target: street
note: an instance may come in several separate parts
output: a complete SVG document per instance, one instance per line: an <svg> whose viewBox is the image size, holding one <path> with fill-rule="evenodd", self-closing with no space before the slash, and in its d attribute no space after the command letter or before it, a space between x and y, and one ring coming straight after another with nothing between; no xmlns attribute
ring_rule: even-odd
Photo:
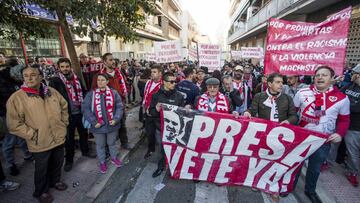
<svg viewBox="0 0 360 203"><path fill-rule="evenodd" d="M125 165L117 170L113 175L95 202L100 203L107 202L124 203L147 203L151 202L160 203L170 202L174 203L187 202L203 203L208 202L212 202L233 203L237 202L252 203L268 203L272 202L271 197L261 192L253 192L249 187L232 187L218 186L215 184L203 182L197 183L187 180L175 180L171 178L168 169L166 173L163 172L159 177L154 178L150 177L157 167L158 152L154 153L147 161L143 157L147 149L146 138L139 147L131 153L128 160L124 161ZM289 203L304 202L308 202L301 189L299 188L303 188L303 181L299 180L299 185L294 195L292 194L285 198L281 198L280 202Z"/></svg>

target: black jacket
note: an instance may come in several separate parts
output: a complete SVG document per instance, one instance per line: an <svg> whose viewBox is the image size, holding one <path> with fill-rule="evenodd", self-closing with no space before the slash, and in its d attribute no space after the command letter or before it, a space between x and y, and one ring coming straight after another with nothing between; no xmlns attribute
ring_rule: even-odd
<svg viewBox="0 0 360 203"><path fill-rule="evenodd" d="M49 79L49 86L52 87L58 91L65 99L68 103L68 109L69 115L71 115L70 98L68 96L67 90L64 83L63 82L59 77L54 77ZM80 82L83 94L84 99L85 98L86 92L84 91L85 89L82 84L81 82Z"/></svg>
<svg viewBox="0 0 360 203"><path fill-rule="evenodd" d="M229 92L225 91L223 87L221 90L221 94L222 93L226 96L227 96L230 102L233 109L235 109L235 107L240 107L243 103L243 99L241 99L241 96L239 90L235 89L232 90L234 91Z"/></svg>
<svg viewBox="0 0 360 203"><path fill-rule="evenodd" d="M150 112L151 117L160 119L160 113L156 110L156 106L158 103L162 103L167 104L174 105L182 107L184 107L185 103L185 101L183 95L175 89L170 91L166 91L163 86L162 86L159 91L153 94L149 109L149 114Z"/></svg>
<svg viewBox="0 0 360 203"><path fill-rule="evenodd" d="M341 91L347 95L350 101L350 123L349 130L358 131L360 131L360 86L356 85L358 84L353 83L342 88Z"/></svg>
<svg viewBox="0 0 360 203"><path fill-rule="evenodd" d="M0 116L6 116L6 103L10 96L15 92L21 88L22 82L17 81L12 78L11 79L10 72L11 67L8 67L1 71L0 72Z"/></svg>

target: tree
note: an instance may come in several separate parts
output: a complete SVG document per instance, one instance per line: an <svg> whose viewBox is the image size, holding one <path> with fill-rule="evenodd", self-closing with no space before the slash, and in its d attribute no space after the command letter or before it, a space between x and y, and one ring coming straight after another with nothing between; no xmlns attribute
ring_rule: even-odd
<svg viewBox="0 0 360 203"><path fill-rule="evenodd" d="M145 18L144 14L152 14L155 7L155 0L26 0L0 0L0 24L5 25L0 27L0 36L5 36L12 37L16 36L18 32L23 32L26 36L30 35L43 36L47 34L49 24L35 19L25 14L26 12L25 4L36 4L47 10L55 12L58 18L58 22L63 32L64 40L66 44L70 58L72 62L75 72L82 78L80 66L70 32L80 35L97 34L101 36L114 36L121 39L125 42L130 42L136 40L136 35L135 28L141 27L145 26ZM69 25L66 19L67 15L71 16L74 23Z"/></svg>

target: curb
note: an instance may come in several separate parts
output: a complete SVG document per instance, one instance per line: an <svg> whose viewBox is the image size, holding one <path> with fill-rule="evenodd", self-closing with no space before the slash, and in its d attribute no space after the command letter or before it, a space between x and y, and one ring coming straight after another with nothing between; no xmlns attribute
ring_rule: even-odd
<svg viewBox="0 0 360 203"><path fill-rule="evenodd" d="M93 185L88 191L85 195L80 202L94 202L99 195L103 190L105 187L107 183L114 174L115 173L117 168L113 165L109 165L107 173L99 176L96 181ZM146 136L142 136L142 130L137 129L139 130L134 134L135 138L135 143L130 143L134 145L132 149L130 150L125 150L125 152L121 154L119 158L124 163L122 164L127 164L126 160L132 153L133 152L138 149L140 145L144 142ZM137 108L136 106L128 111L129 113L136 110Z"/></svg>

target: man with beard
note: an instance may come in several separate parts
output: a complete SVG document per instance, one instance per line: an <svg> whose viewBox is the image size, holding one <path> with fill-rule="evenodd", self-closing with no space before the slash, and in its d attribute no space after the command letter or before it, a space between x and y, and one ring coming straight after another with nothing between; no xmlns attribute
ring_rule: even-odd
<svg viewBox="0 0 360 203"><path fill-rule="evenodd" d="M183 94L185 101L185 105L193 105L196 97L200 94L199 89L193 82L195 75L194 69L189 67L184 70L184 73L186 78L176 85L176 89Z"/></svg>
<svg viewBox="0 0 360 203"><path fill-rule="evenodd" d="M242 114L247 110L251 103L251 89L247 84L247 83L243 81L243 67L239 65L238 65L234 68L234 72L233 85L235 89L239 90L242 101L243 101L241 106L236 106L235 110L239 113Z"/></svg>
<svg viewBox="0 0 360 203"><path fill-rule="evenodd" d="M326 159L329 153L331 147L331 143L339 143L345 135L350 123L350 103L348 97L331 84L334 79L335 73L333 69L327 66L320 66L315 70L314 84L297 92L294 98L294 103L295 107L300 109L300 121L299 126L308 129L323 133L329 134L327 141L328 142L323 145L309 157L308 167L305 178L305 195L309 198L312 203L317 203L322 202L316 192L316 186L320 173L320 169L322 164Z"/></svg>
<svg viewBox="0 0 360 203"><path fill-rule="evenodd" d="M160 115L161 105L164 104L174 105L177 106L184 107L185 104L184 99L182 94L175 89L176 82L176 78L174 73L170 72L168 72L163 75L163 84L158 92L154 93L152 97L151 102L149 109L149 113L153 119L157 122L156 126L160 126ZM161 148L161 155L160 159L158 163L158 168L154 172L151 177L156 177L158 176L164 171L165 167L165 152L160 142Z"/></svg>
<svg viewBox="0 0 360 203"><path fill-rule="evenodd" d="M287 85L284 85L283 88L283 93L288 95L294 98L295 94L301 89L310 86L303 83L300 83L299 78L299 76L295 75L291 76L288 76L287 79Z"/></svg>
<svg viewBox="0 0 360 203"><path fill-rule="evenodd" d="M297 117L292 98L288 95L282 94L283 82L283 76L278 73L273 73L268 76L267 80L267 84L268 88L265 92L261 92L255 95L250 108L244 112L244 116L251 118L252 117L256 117L276 122L280 122L280 124L291 124L295 125L297 122ZM273 200L277 202L279 199L279 195L273 195L272 196ZM253 191L257 191L257 189L253 189Z"/></svg>
<svg viewBox="0 0 360 203"><path fill-rule="evenodd" d="M69 123L68 127L68 131L65 142L65 161L64 169L67 173L72 169L74 156L75 152L75 130L77 129L79 136L79 142L82 155L90 158L94 158L97 156L94 154L89 152L88 139L88 134L83 125L82 122L81 103L82 105L84 94L84 90L79 79L72 69L70 60L67 58L60 58L57 63L59 70L59 77L55 77L50 79L49 85L55 89L65 98L68 103Z"/></svg>
<svg viewBox="0 0 360 203"><path fill-rule="evenodd" d="M127 91L126 82L123 75L118 67L115 67L115 61L113 55L110 53L106 53L102 56L102 60L105 68L101 69L100 69L99 73L103 74L105 73L109 76L109 81L108 85L117 91L121 97L123 104L124 109L123 110L123 115L121 121L121 126L119 132L119 136L121 144L121 147L128 150L132 149L128 142L127 131L125 123L126 120L125 105L126 100L128 92ZM93 88L97 87L97 78L95 77L94 76L92 86Z"/></svg>

